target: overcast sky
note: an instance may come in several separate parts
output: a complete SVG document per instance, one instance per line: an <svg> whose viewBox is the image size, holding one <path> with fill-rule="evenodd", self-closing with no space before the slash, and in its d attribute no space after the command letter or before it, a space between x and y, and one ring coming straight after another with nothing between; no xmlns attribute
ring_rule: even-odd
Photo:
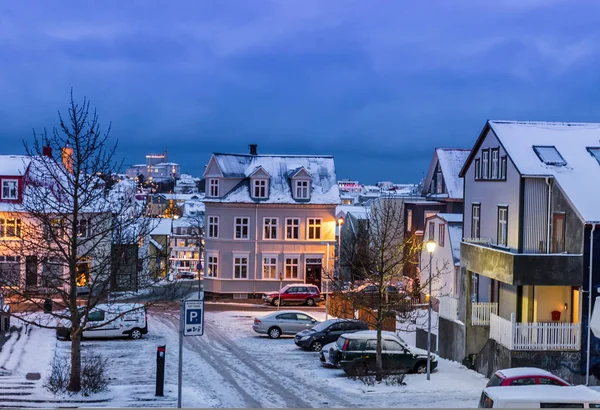
<svg viewBox="0 0 600 410"><path fill-rule="evenodd" d="M23 153L22 139L31 139L32 129L50 128L57 123L57 110L65 110L71 86L77 97L87 96L97 108L103 125L110 122L126 164L143 163L146 152L168 150L170 160L182 164L182 172L200 175L212 152L247 152L249 143L258 143L259 153L292 154L334 154L338 177L373 183L377 181L417 182L427 170L434 147L471 147L487 119L501 119L600 122L600 1L509 0L453 1L222 0L132 1L77 2L68 0L2 1L0 7L0 154Z"/></svg>

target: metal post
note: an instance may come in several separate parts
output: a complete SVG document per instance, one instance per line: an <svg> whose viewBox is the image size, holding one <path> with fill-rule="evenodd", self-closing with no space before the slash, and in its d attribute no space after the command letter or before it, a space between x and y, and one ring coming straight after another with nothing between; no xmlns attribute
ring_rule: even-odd
<svg viewBox="0 0 600 410"><path fill-rule="evenodd" d="M203 290L204 292L203 285L203 275L201 275L203 267L202 262L201 262L203 258L202 257L204 249L204 246L201 241L199 244L198 262L197 266L198 274L198 297L199 301L204 299Z"/></svg>
<svg viewBox="0 0 600 410"><path fill-rule="evenodd" d="M325 320L328 320L329 302L329 292L328 294L329 288L329 283L331 279L331 277L326 277L326 290L325 294L326 298L326 316ZM327 270L329 269L330 247L330 245L327 241L327 249L326 264Z"/></svg>
<svg viewBox="0 0 600 410"><path fill-rule="evenodd" d="M183 346L184 312L183 313L184 307L184 302L182 299L180 302L180 316L179 339L179 348L178 371L178 408L182 408L182 366Z"/></svg>
<svg viewBox="0 0 600 410"><path fill-rule="evenodd" d="M429 265L429 286L428 321L428 327L427 350L427 380L430 381L431 357L431 323L432 301L432 260L433 252L430 252Z"/></svg>

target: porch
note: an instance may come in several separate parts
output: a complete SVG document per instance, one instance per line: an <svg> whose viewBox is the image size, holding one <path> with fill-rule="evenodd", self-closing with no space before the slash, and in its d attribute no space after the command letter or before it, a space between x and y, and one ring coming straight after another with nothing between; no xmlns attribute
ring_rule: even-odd
<svg viewBox="0 0 600 410"><path fill-rule="evenodd" d="M471 314L469 319L472 326L489 326L491 314L498 314L498 303L494 302L481 302L477 303L473 302L471 305ZM446 297L439 297L439 315L443 318L454 321L459 320L458 310L459 312L459 300L458 298L446 296Z"/></svg>

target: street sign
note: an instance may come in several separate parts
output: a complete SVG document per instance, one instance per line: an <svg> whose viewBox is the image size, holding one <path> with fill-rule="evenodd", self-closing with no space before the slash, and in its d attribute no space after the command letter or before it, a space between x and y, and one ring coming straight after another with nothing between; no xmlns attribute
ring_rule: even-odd
<svg viewBox="0 0 600 410"><path fill-rule="evenodd" d="M204 329L204 300L186 300L184 307L184 336L202 336Z"/></svg>

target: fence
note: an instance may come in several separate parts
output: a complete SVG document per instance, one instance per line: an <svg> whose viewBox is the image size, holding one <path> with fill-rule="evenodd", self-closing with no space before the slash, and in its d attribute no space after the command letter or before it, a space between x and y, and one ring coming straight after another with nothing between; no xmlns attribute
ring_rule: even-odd
<svg viewBox="0 0 600 410"><path fill-rule="evenodd" d="M445 297L439 297L439 316L446 319L454 321L458 319L458 304L459 300L456 298L447 296Z"/></svg>
<svg viewBox="0 0 600 410"><path fill-rule="evenodd" d="M483 303L472 303L471 318L471 324L474 326L490 326L490 320L491 314L498 314L498 303L481 302Z"/></svg>
<svg viewBox="0 0 600 410"><path fill-rule="evenodd" d="M372 329L376 329L376 321L377 311L363 306L360 306L352 301L342 296L331 294L327 296L330 298L329 305L329 314L334 317L349 319L358 319L363 321ZM395 332L396 330L396 319L395 315L390 317L384 318L383 325L383 330Z"/></svg>

